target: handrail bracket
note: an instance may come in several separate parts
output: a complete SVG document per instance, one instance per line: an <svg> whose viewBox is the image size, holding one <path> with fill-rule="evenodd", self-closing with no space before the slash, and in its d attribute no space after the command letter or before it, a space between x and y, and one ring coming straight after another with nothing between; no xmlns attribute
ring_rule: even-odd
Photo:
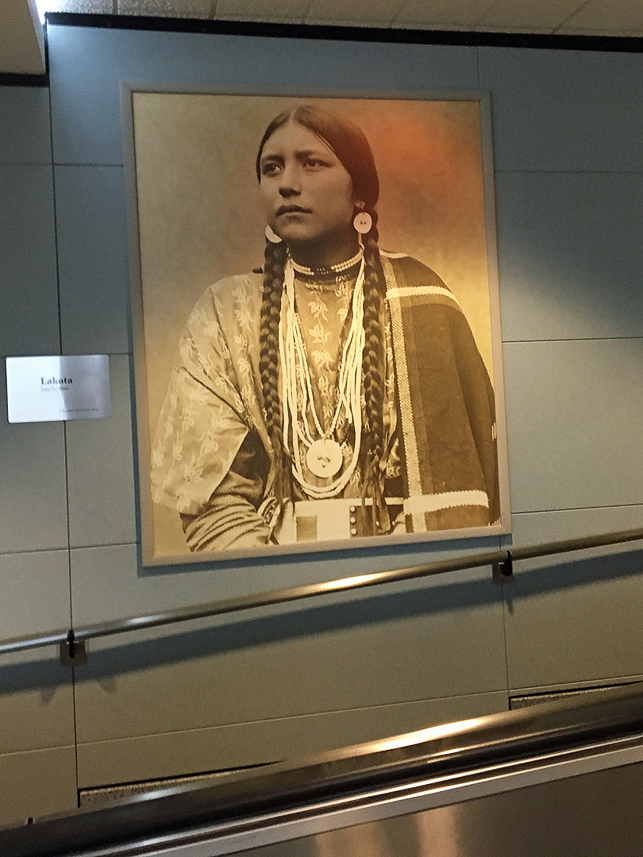
<svg viewBox="0 0 643 857"><path fill-rule="evenodd" d="M506 558L492 563L492 572L494 583L508 583L512 582L514 578L513 569L513 558L510 551L506 551Z"/></svg>
<svg viewBox="0 0 643 857"><path fill-rule="evenodd" d="M60 643L60 662L62 666L76 666L87 662L87 650L85 640L76 640L73 630L70 630L65 641Z"/></svg>

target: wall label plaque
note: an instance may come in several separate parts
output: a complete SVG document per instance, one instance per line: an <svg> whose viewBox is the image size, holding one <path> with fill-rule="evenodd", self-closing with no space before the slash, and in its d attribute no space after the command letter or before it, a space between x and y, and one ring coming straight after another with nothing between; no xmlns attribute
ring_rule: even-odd
<svg viewBox="0 0 643 857"><path fill-rule="evenodd" d="M107 355L6 357L8 419L9 423L16 423L104 418L110 414L109 364Z"/></svg>

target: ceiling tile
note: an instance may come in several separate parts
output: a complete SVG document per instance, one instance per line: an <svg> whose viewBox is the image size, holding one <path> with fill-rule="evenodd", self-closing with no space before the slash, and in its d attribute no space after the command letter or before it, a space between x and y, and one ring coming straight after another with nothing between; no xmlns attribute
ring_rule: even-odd
<svg viewBox="0 0 643 857"><path fill-rule="evenodd" d="M463 28L473 29L483 16L485 12L492 4L494 0L408 0L393 20L393 26L418 25L434 28L444 26L450 29Z"/></svg>
<svg viewBox="0 0 643 857"><path fill-rule="evenodd" d="M130 15L139 15L157 17L190 18L209 18L212 4L209 0L182 0L182 2L167 2L167 0L118 0L117 10L119 14Z"/></svg>
<svg viewBox="0 0 643 857"><path fill-rule="evenodd" d="M636 30L640 31L643 27L643 0L592 0L581 8L561 27L560 32L582 31L587 32L591 31L607 33L626 32Z"/></svg>
<svg viewBox="0 0 643 857"><path fill-rule="evenodd" d="M389 24L388 20L380 20L348 19L344 17L340 18L322 17L316 18L306 17L304 22L306 26L327 26L365 28L378 29L389 28Z"/></svg>
<svg viewBox="0 0 643 857"><path fill-rule="evenodd" d="M520 0L498 0L490 6L485 14L481 17L480 24L489 29L496 28L506 30L510 28L517 31L525 29L546 31L558 26L583 5L584 0L533 0L533 2L520 2Z"/></svg>
<svg viewBox="0 0 643 857"><path fill-rule="evenodd" d="M609 37L625 37L641 35L635 31L625 30L609 30L605 28L575 27L565 26L555 30L555 35L572 36L576 36Z"/></svg>
<svg viewBox="0 0 643 857"><path fill-rule="evenodd" d="M317 23L326 22L363 25L376 24L386 27L405 5L406 0L347 0L313 0L306 16L306 23Z"/></svg>
<svg viewBox="0 0 643 857"><path fill-rule="evenodd" d="M214 16L217 19L259 21L302 22L312 0L271 0L267 2L263 0L217 0Z"/></svg>
<svg viewBox="0 0 643 857"><path fill-rule="evenodd" d="M477 28L470 22L466 23L454 24L442 21L431 22L421 21L402 21L395 19L390 25L391 30L392 29L448 32L452 31L459 32L473 32Z"/></svg>
<svg viewBox="0 0 643 857"><path fill-rule="evenodd" d="M549 26L545 27L532 26L528 25L510 26L495 24L486 24L483 22L475 28L475 32L528 34L537 35L551 35L553 32L553 27Z"/></svg>
<svg viewBox="0 0 643 857"><path fill-rule="evenodd" d="M598 35L643 35L643 0L532 0L400 0L281 0L43 0L42 5L49 11L109 14L113 13L167 17L216 18L230 20L265 21L415 28L543 33L552 32Z"/></svg>
<svg viewBox="0 0 643 857"><path fill-rule="evenodd" d="M114 4L113 0L50 0L46 5L47 11L57 11L69 13L113 14L114 10Z"/></svg>

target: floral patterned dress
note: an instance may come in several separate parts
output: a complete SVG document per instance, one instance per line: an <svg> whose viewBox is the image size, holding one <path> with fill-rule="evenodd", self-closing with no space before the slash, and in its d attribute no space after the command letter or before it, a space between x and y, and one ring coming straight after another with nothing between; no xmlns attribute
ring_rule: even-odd
<svg viewBox="0 0 643 857"><path fill-rule="evenodd" d="M400 521L407 532L487 526L499 520L494 392L468 324L456 299L433 271L409 256L381 253L388 288L379 323L386 336L384 498L402 498L404 515L390 518L396 532ZM152 500L176 510L181 516L187 544L191 550L221 550L265 545L273 535L263 511L271 486L272 448L266 426L259 366L259 327L262 281L260 273L229 277L208 288L192 311L179 344L168 389L158 421L151 454ZM311 378L314 408L324 430L332 424L337 403L337 373L343 338L350 320L353 279L325 284L299 277L295 281L295 303ZM351 423L339 415L333 437L340 444L345 464L352 456L354 440ZM363 475L358 466L337 499L363 498ZM311 500L294 481L295 502L331 504L337 500ZM323 478L305 474L310 484ZM362 401L362 424L368 432ZM298 540L300 535L289 535L284 540Z"/></svg>

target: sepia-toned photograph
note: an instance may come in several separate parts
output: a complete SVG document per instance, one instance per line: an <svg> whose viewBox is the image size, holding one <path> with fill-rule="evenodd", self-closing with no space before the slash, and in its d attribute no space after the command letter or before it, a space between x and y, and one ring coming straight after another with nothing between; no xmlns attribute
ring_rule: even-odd
<svg viewBox="0 0 643 857"><path fill-rule="evenodd" d="M510 531L488 102L477 96L390 98L248 95L123 89L132 274L132 300L143 561L148 565L488 535Z"/></svg>

